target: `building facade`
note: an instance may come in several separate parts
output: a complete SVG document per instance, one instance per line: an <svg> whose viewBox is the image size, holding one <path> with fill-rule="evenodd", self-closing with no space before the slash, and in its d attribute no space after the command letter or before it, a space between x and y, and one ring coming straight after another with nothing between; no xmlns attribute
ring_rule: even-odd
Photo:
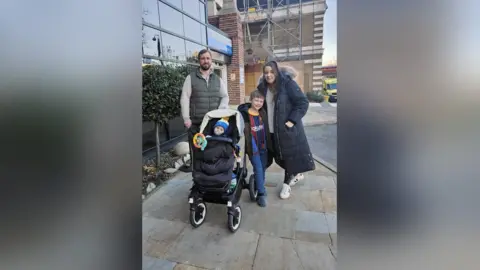
<svg viewBox="0 0 480 270"><path fill-rule="evenodd" d="M264 60L270 57L280 62L284 62L291 67L301 67L301 70L297 70L298 75L302 82L304 91L314 90L321 85L321 71L323 52L323 35L324 15L327 9L326 0L284 0L280 1L274 0L235 0L242 20L245 44L245 62L249 65L262 65ZM253 68L249 70L257 70L258 67Z"/></svg>
<svg viewBox="0 0 480 270"><path fill-rule="evenodd" d="M213 64L215 73L221 77L228 85L227 76L227 68L231 61L233 52L232 41L227 34L207 23L207 5L206 0L142 0L143 9L142 36L142 64L158 64L173 63L183 65L188 65L194 68L198 66L197 55L200 50L208 48L212 51ZM185 130L181 116L170 121L160 135L162 143L185 135ZM144 140L144 150L154 146L155 142L154 124L146 122L143 126Z"/></svg>
<svg viewBox="0 0 480 270"><path fill-rule="evenodd" d="M142 48L143 56L142 62L145 64L158 64L162 61L173 62L183 64L198 65L196 58L199 51L206 48L209 48L217 52L214 56L214 69L220 69L227 64L232 54L231 41L225 33L207 23L207 5L205 0L143 0Z"/></svg>

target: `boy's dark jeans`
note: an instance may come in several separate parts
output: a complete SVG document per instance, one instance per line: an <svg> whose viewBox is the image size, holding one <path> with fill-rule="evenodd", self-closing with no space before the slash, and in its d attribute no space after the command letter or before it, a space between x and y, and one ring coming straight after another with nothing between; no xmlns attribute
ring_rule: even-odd
<svg viewBox="0 0 480 270"><path fill-rule="evenodd" d="M263 194L264 195L266 194L265 187L265 172L268 160L268 152L267 150L262 150L259 154L251 156L251 162L253 167L256 186L259 194Z"/></svg>

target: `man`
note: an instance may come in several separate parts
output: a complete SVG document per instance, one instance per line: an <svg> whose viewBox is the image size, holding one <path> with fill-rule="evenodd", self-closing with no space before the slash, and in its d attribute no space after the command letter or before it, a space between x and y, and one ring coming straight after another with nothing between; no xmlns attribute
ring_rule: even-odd
<svg viewBox="0 0 480 270"><path fill-rule="evenodd" d="M212 55L207 49L203 49L198 54L199 68L191 72L186 78L184 82L180 100L181 106L181 111L185 127L189 129L188 134L188 139L191 150L193 145L193 137L199 130L203 118L207 112L217 109L228 109L229 98L227 89L222 79L213 72L212 63ZM194 161L193 156L191 151L191 160Z"/></svg>

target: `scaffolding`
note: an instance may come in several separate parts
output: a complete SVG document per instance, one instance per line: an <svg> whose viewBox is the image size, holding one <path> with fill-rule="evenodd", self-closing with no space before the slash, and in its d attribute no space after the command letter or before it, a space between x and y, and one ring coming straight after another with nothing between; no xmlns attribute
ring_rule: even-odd
<svg viewBox="0 0 480 270"><path fill-rule="evenodd" d="M243 18L244 42L245 49L248 54L252 54L257 48L263 48L269 56L281 61L288 60L302 60L302 20L303 0L243 0L243 8L242 12ZM261 29L252 34L251 28L254 24ZM263 39L264 35L264 31L266 31L266 41Z"/></svg>

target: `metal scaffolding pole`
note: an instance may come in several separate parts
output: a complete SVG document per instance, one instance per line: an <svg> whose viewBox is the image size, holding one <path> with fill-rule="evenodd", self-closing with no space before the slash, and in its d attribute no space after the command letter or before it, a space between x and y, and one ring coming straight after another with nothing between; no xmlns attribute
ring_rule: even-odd
<svg viewBox="0 0 480 270"><path fill-rule="evenodd" d="M246 48L249 54L266 54L275 57L278 61L291 60L303 60L304 57L302 48L304 43L303 38L308 36L303 35L303 24L302 20L303 14L304 1L299 0L294 3L290 0L274 0L253 1L254 4L250 5L250 1L243 0L244 5L243 9L245 42ZM307 4L313 7L312 3ZM266 35L263 31L267 31Z"/></svg>
<svg viewBox="0 0 480 270"><path fill-rule="evenodd" d="M287 12L286 27L290 27L290 0L286 0ZM291 38L289 37L287 41L286 56L286 58L290 57L290 43Z"/></svg>
<svg viewBox="0 0 480 270"><path fill-rule="evenodd" d="M303 59L302 54L302 0L299 0L299 60L301 60Z"/></svg>
<svg viewBox="0 0 480 270"><path fill-rule="evenodd" d="M272 32L271 26L272 16L272 1L274 0L267 0L267 32L268 48L273 54Z"/></svg>

